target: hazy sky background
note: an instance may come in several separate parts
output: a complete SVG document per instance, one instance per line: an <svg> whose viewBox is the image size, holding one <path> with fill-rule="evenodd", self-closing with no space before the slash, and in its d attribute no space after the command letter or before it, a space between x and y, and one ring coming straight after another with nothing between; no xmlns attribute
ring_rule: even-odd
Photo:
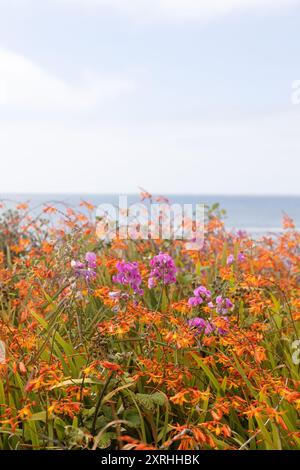
<svg viewBox="0 0 300 470"><path fill-rule="evenodd" d="M300 105L291 104L292 83L300 77L300 0L0 0L0 192L136 192L138 185L157 193L266 194L300 194Z"/></svg>

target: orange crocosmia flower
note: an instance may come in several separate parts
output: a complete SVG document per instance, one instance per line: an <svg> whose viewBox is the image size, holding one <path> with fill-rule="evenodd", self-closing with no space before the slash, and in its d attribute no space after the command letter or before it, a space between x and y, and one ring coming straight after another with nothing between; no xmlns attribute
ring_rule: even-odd
<svg viewBox="0 0 300 470"><path fill-rule="evenodd" d="M295 224L292 218L291 218L286 214L284 214L282 224L284 229L295 229Z"/></svg>
<svg viewBox="0 0 300 470"><path fill-rule="evenodd" d="M127 443L123 448L123 450L156 450L156 448L148 444L133 438L130 436L124 435L119 438L120 441L127 442Z"/></svg>
<svg viewBox="0 0 300 470"><path fill-rule="evenodd" d="M257 346L255 347L254 356L255 360L259 363L260 363L266 359L266 352L264 348L262 347Z"/></svg>
<svg viewBox="0 0 300 470"><path fill-rule="evenodd" d="M246 415L251 418L253 417L257 418L261 418L263 411L263 407L261 406L256 407L252 405L250 405L247 411L243 412L244 415Z"/></svg>
<svg viewBox="0 0 300 470"><path fill-rule="evenodd" d="M80 403L76 402L74 402L71 400L67 398L60 398L62 399L53 401L52 403L48 408L48 414L51 415L63 415L68 416L72 418L78 414L80 410Z"/></svg>
<svg viewBox="0 0 300 470"><path fill-rule="evenodd" d="M216 337L214 336L205 336L207 337L203 337L202 341L204 346L208 346L207 347L211 346L216 343Z"/></svg>
<svg viewBox="0 0 300 470"><path fill-rule="evenodd" d="M173 332L169 331L171 332L167 332L164 336L165 341L170 344L174 343L177 347L179 349L185 348L191 346L194 342L194 336L191 334L186 333L182 332Z"/></svg>
<svg viewBox="0 0 300 470"><path fill-rule="evenodd" d="M55 207L49 206L45 206L43 210L44 213L48 213L53 214L57 212L57 209Z"/></svg>
<svg viewBox="0 0 300 470"><path fill-rule="evenodd" d="M212 414L213 419L218 421L222 419L223 415L223 414L221 410L210 410L211 416Z"/></svg>
<svg viewBox="0 0 300 470"><path fill-rule="evenodd" d="M22 420L28 418L32 415L32 413L30 409L30 405L26 405L25 407L19 410L18 414L18 418Z"/></svg>
<svg viewBox="0 0 300 470"><path fill-rule="evenodd" d="M74 217L76 214L74 210L69 207L68 207L66 211L67 215L70 217Z"/></svg>
<svg viewBox="0 0 300 470"><path fill-rule="evenodd" d="M116 237L112 242L111 248L113 249L111 250L126 250L127 248L127 246L124 240L123 240L118 237Z"/></svg>
<svg viewBox="0 0 300 470"><path fill-rule="evenodd" d="M214 323L216 327L221 329L225 331L228 331L230 327L229 324L228 320L225 320L225 319L221 317L218 317L214 319Z"/></svg>
<svg viewBox="0 0 300 470"><path fill-rule="evenodd" d="M107 297L110 291L111 290L107 287L103 286L102 287L96 288L94 291L94 296L103 299Z"/></svg>
<svg viewBox="0 0 300 470"><path fill-rule="evenodd" d="M36 377L28 381L24 389L28 392L38 390L43 388L46 389L52 389L52 387L58 384L62 381L63 374L56 364L48 365L50 364L45 364L40 370L36 372Z"/></svg>
<svg viewBox="0 0 300 470"><path fill-rule="evenodd" d="M18 254L22 252L27 248L30 243L29 239L24 238L20 238L18 245L13 245L11 246L11 250Z"/></svg>
<svg viewBox="0 0 300 470"><path fill-rule="evenodd" d="M89 211L93 211L95 208L95 206L91 203L83 200L80 202L80 206L83 207L87 208Z"/></svg>
<svg viewBox="0 0 300 470"><path fill-rule="evenodd" d="M283 429L286 431L288 431L288 428L285 422L281 416L277 415L275 418L275 420L282 428Z"/></svg>
<svg viewBox="0 0 300 470"><path fill-rule="evenodd" d="M138 188L140 189L140 197L141 201L146 200L144 199L149 199L151 200L153 196L152 195L152 194L142 188Z"/></svg>
<svg viewBox="0 0 300 470"><path fill-rule="evenodd" d="M50 254L53 252L54 248L54 246L53 245L49 243L44 241L42 244L42 249L43 253Z"/></svg>
<svg viewBox="0 0 300 470"><path fill-rule="evenodd" d="M83 214L77 214L77 220L81 222L87 222L88 220L88 218Z"/></svg>
<svg viewBox="0 0 300 470"><path fill-rule="evenodd" d="M172 397L169 399L175 404L182 405L185 403L189 403L193 405L195 405L201 401L202 400L206 400L208 399L210 394L208 390L206 391L200 391L194 388L188 388L190 389L183 390Z"/></svg>
<svg viewBox="0 0 300 470"><path fill-rule="evenodd" d="M26 374L27 370L25 365L24 362L21 361L19 364L19 369L21 373L22 374Z"/></svg>
<svg viewBox="0 0 300 470"><path fill-rule="evenodd" d="M224 228L224 224L221 220L216 217L214 217L207 223L206 228L207 232L211 232L219 229L219 230Z"/></svg>
<svg viewBox="0 0 300 470"><path fill-rule="evenodd" d="M171 401L175 404L179 405L183 405L184 403L188 403L188 401L186 397L184 396L188 393L186 392L188 391L184 390L180 392L179 392L174 396L170 398L170 402Z"/></svg>
<svg viewBox="0 0 300 470"><path fill-rule="evenodd" d="M25 297L27 296L30 286L30 284L24 279L22 279L16 283L15 284L15 288L18 289L19 293L20 296Z"/></svg>
<svg viewBox="0 0 300 470"><path fill-rule="evenodd" d="M181 300L183 301L180 301L172 303L170 307L171 311L174 310L177 312L184 314L188 314L191 310L191 308L185 300Z"/></svg>
<svg viewBox="0 0 300 470"><path fill-rule="evenodd" d="M300 311L298 312L296 312L292 314L294 321L296 321L300 320Z"/></svg>
<svg viewBox="0 0 300 470"><path fill-rule="evenodd" d="M27 210L29 206L28 205L27 203L19 203L21 204L17 204L16 209L19 210Z"/></svg>
<svg viewBox="0 0 300 470"><path fill-rule="evenodd" d="M100 364L106 369L117 372L119 374L123 374L123 372L121 368L118 364L112 363L108 361L101 361Z"/></svg>
<svg viewBox="0 0 300 470"><path fill-rule="evenodd" d="M193 426L189 427L185 426L173 426L174 430L171 435L171 439L165 444L165 447L169 447L173 442L181 441L179 445L178 450L192 450L199 449L199 447L207 446L212 449L216 447L213 438L205 432L206 423L203 423L199 426Z"/></svg>
<svg viewBox="0 0 300 470"><path fill-rule="evenodd" d="M91 374L96 371L97 371L97 366L99 365L99 361L94 361L88 366L83 369L82 372L83 375L87 376Z"/></svg>

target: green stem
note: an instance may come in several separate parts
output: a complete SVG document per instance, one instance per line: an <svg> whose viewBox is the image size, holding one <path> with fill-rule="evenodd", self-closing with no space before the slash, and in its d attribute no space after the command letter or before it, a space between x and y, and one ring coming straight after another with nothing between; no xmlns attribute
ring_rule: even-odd
<svg viewBox="0 0 300 470"><path fill-rule="evenodd" d="M99 395L95 410L92 426L92 430L91 431L92 435L95 435L95 431L97 418L100 410L101 404L108 386L113 376L113 372L111 372L107 379L101 392Z"/></svg>

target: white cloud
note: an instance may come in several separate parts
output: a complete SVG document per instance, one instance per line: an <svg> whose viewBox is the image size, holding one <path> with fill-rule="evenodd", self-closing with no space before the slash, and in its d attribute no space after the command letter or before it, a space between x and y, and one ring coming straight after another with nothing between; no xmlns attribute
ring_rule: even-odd
<svg viewBox="0 0 300 470"><path fill-rule="evenodd" d="M67 82L48 73L41 67L32 61L20 55L0 47L0 109L11 109L15 110L24 109L29 110L56 111L88 109L105 100L113 100L124 94L132 93L136 87L135 81L130 79L109 76L99 77L88 71L84 71L81 78L79 86L75 86Z"/></svg>
<svg viewBox="0 0 300 470"><path fill-rule="evenodd" d="M113 9L128 13L134 16L146 19L152 18L161 19L205 19L229 13L233 11L238 11L256 9L281 8L293 5L300 4L300 0L52 0L55 2L60 2L81 5L86 8L91 6L109 9Z"/></svg>
<svg viewBox="0 0 300 470"><path fill-rule="evenodd" d="M229 122L194 122L142 124L118 126L101 124L86 126L71 127L54 124L4 124L0 126L0 155L4 156L1 161L0 192L69 192L84 193L114 192L119 193L136 191L139 185L157 193L178 192L188 192L214 194L299 194L300 146L299 132L300 118L299 109L287 113L253 117Z"/></svg>

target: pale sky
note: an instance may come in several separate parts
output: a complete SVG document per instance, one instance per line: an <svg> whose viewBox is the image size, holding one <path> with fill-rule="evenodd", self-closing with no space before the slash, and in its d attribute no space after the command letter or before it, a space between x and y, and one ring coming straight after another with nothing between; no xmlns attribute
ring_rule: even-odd
<svg viewBox="0 0 300 470"><path fill-rule="evenodd" d="M119 193L136 192L139 186L155 193L247 194L300 194L300 83L295 85L299 104L292 103L293 83L300 79L300 0L0 0L0 194L9 192L88 193L114 192Z"/></svg>

